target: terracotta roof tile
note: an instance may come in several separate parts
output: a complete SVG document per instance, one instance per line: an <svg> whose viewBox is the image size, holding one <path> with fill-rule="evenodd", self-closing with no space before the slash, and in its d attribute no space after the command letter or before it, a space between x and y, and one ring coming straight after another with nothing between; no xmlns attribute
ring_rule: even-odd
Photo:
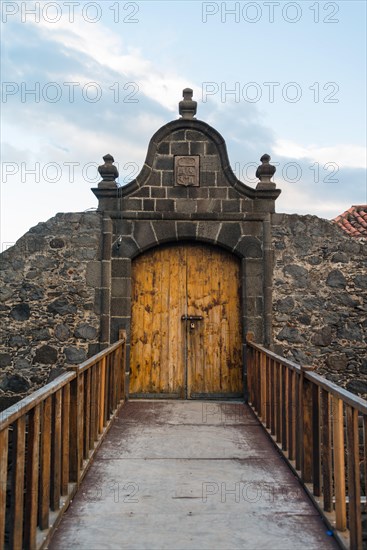
<svg viewBox="0 0 367 550"><path fill-rule="evenodd" d="M340 227L344 231L349 235L354 237L361 238L367 238L367 205L354 205L342 214L336 217L331 221Z"/></svg>

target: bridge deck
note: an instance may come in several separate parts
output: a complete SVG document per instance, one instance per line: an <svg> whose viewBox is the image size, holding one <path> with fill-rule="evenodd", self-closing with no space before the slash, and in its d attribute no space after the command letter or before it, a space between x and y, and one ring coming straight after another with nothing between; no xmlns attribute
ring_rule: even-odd
<svg viewBox="0 0 367 550"><path fill-rule="evenodd" d="M283 550L333 548L338 547L298 482L272 444L249 408L241 403L230 402L158 401L130 401L123 407L119 417L109 432L75 498L62 520L49 546L53 550L63 550L73 548L93 550L106 549L198 549L202 550L223 549L279 549Z"/></svg>

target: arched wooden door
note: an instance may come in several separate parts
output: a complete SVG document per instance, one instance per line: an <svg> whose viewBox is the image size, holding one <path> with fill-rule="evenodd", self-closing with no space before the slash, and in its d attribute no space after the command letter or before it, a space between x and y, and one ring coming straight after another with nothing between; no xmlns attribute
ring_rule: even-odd
<svg viewBox="0 0 367 550"><path fill-rule="evenodd" d="M140 256L133 261L132 280L132 316L130 370L130 396L193 398L208 397L230 397L241 396L243 391L240 298L240 263L237 258L223 250L203 245L187 244L156 248Z"/></svg>

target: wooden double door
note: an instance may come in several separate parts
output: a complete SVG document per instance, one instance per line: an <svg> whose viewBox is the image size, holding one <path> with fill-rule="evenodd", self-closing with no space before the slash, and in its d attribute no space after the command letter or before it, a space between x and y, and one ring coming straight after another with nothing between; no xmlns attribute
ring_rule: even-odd
<svg viewBox="0 0 367 550"><path fill-rule="evenodd" d="M238 259L224 250L196 244L184 244L157 248L140 256L133 261L132 278L132 315L130 369L130 396L141 397L213 398L242 396L243 391L240 295L240 263Z"/></svg>

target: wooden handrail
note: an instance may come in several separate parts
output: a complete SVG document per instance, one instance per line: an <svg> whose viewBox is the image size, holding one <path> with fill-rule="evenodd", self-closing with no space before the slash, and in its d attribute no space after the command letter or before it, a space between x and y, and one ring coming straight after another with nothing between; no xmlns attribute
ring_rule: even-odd
<svg viewBox="0 0 367 550"><path fill-rule="evenodd" d="M340 387L312 371L312 367L303 367L278 355L247 338L247 359L249 404L306 489L312 499L322 514L340 545L351 550L362 550L362 505L361 492L366 490L360 475L360 462L364 460L365 478L367 477L367 401Z"/></svg>
<svg viewBox="0 0 367 550"><path fill-rule="evenodd" d="M0 550L5 547L19 550L23 548L35 550L46 545L74 495L91 462L96 451L123 403L126 360L124 336L117 342L81 364L70 368L70 372L64 374L27 397L0 413Z"/></svg>

